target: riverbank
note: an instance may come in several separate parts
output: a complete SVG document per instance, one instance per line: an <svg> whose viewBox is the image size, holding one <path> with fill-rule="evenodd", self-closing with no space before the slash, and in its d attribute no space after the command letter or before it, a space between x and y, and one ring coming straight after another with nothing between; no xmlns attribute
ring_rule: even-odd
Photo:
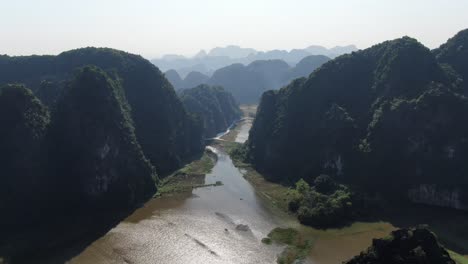
<svg viewBox="0 0 468 264"><path fill-rule="evenodd" d="M213 184L204 184L204 176L209 173L215 165L217 158L217 156L209 145L205 150L201 158L195 160L163 179L158 186L158 191L155 195L155 197L171 195L179 193L190 192L192 189L211 186L218 186L222 184L222 182L218 182ZM215 139L212 139L211 145L221 147L227 152L239 142L243 142L247 139L249 131L256 113L257 107L256 105L241 105L240 108L244 116L229 129L225 134L219 137L219 140ZM219 144L219 142L224 142L224 144Z"/></svg>
<svg viewBox="0 0 468 264"><path fill-rule="evenodd" d="M242 143L247 140L249 131L256 113L257 109L257 105L241 105L240 108L243 114L243 116L240 121L235 124L229 131L228 133L224 134L221 138L222 140L230 142L235 142Z"/></svg>
<svg viewBox="0 0 468 264"><path fill-rule="evenodd" d="M335 264L347 260L356 255L371 245L373 238L381 238L386 236L392 231L396 229L393 225L380 221L369 223L358 222L343 228L322 230L316 229L302 225L298 222L295 216L288 211L288 203L291 197L292 193L289 187L268 181L249 164L245 163L231 155L234 165L241 170L243 176L254 188L258 196L262 199L269 210L283 219L282 223L276 228L271 230L268 237L272 237L272 244L285 245L283 252L277 256L277 263L293 263L298 260L309 261L313 263L328 264ZM240 143L225 141L214 141L213 145L229 153L240 146ZM294 239L285 244L281 236L288 236L292 233L296 234ZM288 232L276 232L279 230L285 230ZM236 131L235 127L230 131ZM240 123L239 128L244 124ZM264 246L268 246L267 242Z"/></svg>
<svg viewBox="0 0 468 264"><path fill-rule="evenodd" d="M391 217L383 216L379 219L366 222L357 222L342 228L321 230L301 225L287 209L291 188L268 181L248 164L233 159L228 153L241 144L236 142L240 131L245 122L240 122L229 131L231 140L212 140L210 149L202 157L181 169L170 178L163 180L161 190L162 194L147 203L90 246L69 263L223 263L307 263L330 264L341 263L353 257L371 245L372 239L386 237L392 230L412 222L402 220L409 212L402 210L388 213ZM454 242L454 237L460 238L460 234L444 232L436 231L444 245L448 245L442 237ZM428 212L422 221L420 217L417 223L424 223L436 217ZM465 256L452 254L459 264L464 264ZM304 261L294 262L302 257ZM268 244L267 236L272 240ZM216 161L211 154L216 154ZM223 185L215 185L221 181ZM449 249L456 249L450 245ZM456 222L445 221L451 224ZM439 219L439 223L445 223Z"/></svg>
<svg viewBox="0 0 468 264"><path fill-rule="evenodd" d="M289 245L278 259L278 263L293 263L296 258L302 258L307 250L307 256L313 263L328 264L340 263L347 260L356 255L370 246L374 238L383 238L396 228L415 226L419 224L427 224L433 232L437 234L441 243L447 247L455 261L459 264L468 264L468 235L465 230L467 216L465 213L446 209L415 205L408 205L404 207L396 206L392 208L384 208L382 213L371 220L366 222L355 222L348 226L323 230L301 225L288 210L288 203L292 195L289 187L268 181L250 165L235 159L235 156L231 156L236 167L241 169L244 178L248 180L255 189L257 194L268 204L275 209L277 214L288 214L290 219L281 226L287 230L296 230L302 241L310 241L305 244ZM229 141L218 141L213 143L229 153L241 144ZM235 126L231 131L237 131ZM225 136L229 137L229 133Z"/></svg>
<svg viewBox="0 0 468 264"><path fill-rule="evenodd" d="M166 196L173 195L178 193L191 192L195 188L205 187L212 186L221 185L221 182L212 184L204 184L204 178L206 174L210 173L215 164L217 159L217 155L209 147L205 149L205 150L201 158L190 163L163 179L161 181L158 187L158 191L154 197Z"/></svg>

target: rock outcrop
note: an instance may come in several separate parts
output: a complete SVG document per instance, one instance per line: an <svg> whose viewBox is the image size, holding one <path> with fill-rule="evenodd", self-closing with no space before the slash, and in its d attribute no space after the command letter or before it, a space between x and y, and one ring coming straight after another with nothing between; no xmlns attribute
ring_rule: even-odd
<svg viewBox="0 0 468 264"><path fill-rule="evenodd" d="M448 253L437 241L435 235L428 230L423 228L413 228L409 229L402 229L393 231L389 237L382 239L374 239L371 247L369 247L365 252L344 263L349 264L418 264L422 263L431 264L455 264Z"/></svg>

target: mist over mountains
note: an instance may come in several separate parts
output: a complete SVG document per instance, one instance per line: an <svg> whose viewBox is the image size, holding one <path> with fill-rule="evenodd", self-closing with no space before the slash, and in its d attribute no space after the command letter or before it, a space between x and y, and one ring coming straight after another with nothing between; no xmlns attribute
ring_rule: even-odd
<svg viewBox="0 0 468 264"><path fill-rule="evenodd" d="M176 90L181 90L193 88L201 84L206 84L225 87L223 88L232 94L238 103L249 104L258 102L263 92L274 89L278 89L287 84L292 80L301 77L306 77L323 64L330 60L330 58L322 55L311 55L304 58L293 67L283 60L257 60L247 65L236 63L219 69L214 72L211 77L202 73L194 71L190 73L183 79L176 70L170 70L165 72L165 76Z"/></svg>
<svg viewBox="0 0 468 264"><path fill-rule="evenodd" d="M313 45L303 49L292 49L291 51L281 50L260 51L250 48L244 48L234 45L230 45L225 47L216 47L207 52L202 50L192 57L187 57L180 55L169 54L157 59L150 60L162 71L165 72L171 69L176 70L183 78L192 71L196 71L206 75L210 75L218 69L232 64L239 63L246 65L258 60L283 60L291 66L295 66L299 61L308 56L313 55L323 55L332 58L358 50L355 45L337 46L329 49L322 46Z"/></svg>

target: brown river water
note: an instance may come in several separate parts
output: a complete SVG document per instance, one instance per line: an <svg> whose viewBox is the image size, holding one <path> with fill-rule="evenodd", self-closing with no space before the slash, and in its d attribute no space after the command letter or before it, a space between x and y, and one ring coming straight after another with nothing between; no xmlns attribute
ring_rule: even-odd
<svg viewBox="0 0 468 264"><path fill-rule="evenodd" d="M80 254L68 262L73 263L164 263L184 264L213 263L276 263L277 256L284 248L278 245L265 245L260 241L276 226L292 226L307 229L316 239L310 257L304 263L339 263L355 255L370 245L372 238L385 236L394 227L389 224L381 223L358 223L343 229L322 231L300 226L293 218L276 213L263 199L258 196L250 183L244 179L242 172L234 166L229 156L221 150L212 148L218 154L218 160L211 173L205 176L205 183L223 182L223 186L214 186L194 189L191 194L152 199L106 234L91 244ZM247 122L242 125L236 141L242 142L247 139L251 122Z"/></svg>

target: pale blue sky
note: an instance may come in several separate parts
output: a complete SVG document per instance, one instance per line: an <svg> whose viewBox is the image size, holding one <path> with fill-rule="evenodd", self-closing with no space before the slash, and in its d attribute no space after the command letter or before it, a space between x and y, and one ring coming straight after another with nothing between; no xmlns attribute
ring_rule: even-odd
<svg viewBox="0 0 468 264"><path fill-rule="evenodd" d="M416 38L428 47L435 48L459 31L468 27L468 0L228 0L45 0L0 0L0 54L18 55L41 54L56 54L62 51L87 46L111 47L139 54L149 58L169 53L192 55L199 50L232 44L255 48L261 50L302 48L314 44L330 47L338 45L355 44L361 49L382 41L408 35Z"/></svg>

